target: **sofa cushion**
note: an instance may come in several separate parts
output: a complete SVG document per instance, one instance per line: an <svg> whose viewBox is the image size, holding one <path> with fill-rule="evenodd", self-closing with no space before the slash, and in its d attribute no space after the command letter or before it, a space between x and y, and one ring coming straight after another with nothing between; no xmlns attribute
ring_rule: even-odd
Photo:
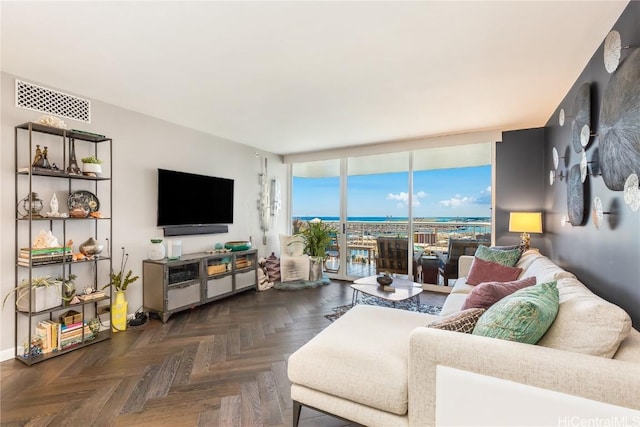
<svg viewBox="0 0 640 427"><path fill-rule="evenodd" d="M479 258L475 257L467 278L466 283L470 285L476 285L483 282L498 281L504 282L516 280L522 271L520 268L505 266L498 263L486 261Z"/></svg>
<svg viewBox="0 0 640 427"><path fill-rule="evenodd" d="M486 246L480 245L476 250L475 257L485 260L485 261L494 262L511 267L515 266L520 257L521 253L520 249L492 249Z"/></svg>
<svg viewBox="0 0 640 427"><path fill-rule="evenodd" d="M614 359L618 360L631 362L635 363L640 364L640 332L632 327L628 335L621 343L619 347L614 356Z"/></svg>
<svg viewBox="0 0 640 427"><path fill-rule="evenodd" d="M424 326L439 317L411 311L366 305L357 305L318 334L289 357L288 364L288 374L291 382L315 390L323 392L378 409L400 415L406 414L408 409L408 368L409 336L415 328Z"/></svg>
<svg viewBox="0 0 640 427"><path fill-rule="evenodd" d="M470 308L444 317L427 325L427 327L464 333L471 333L481 315L485 312L485 308Z"/></svg>
<svg viewBox="0 0 640 427"><path fill-rule="evenodd" d="M529 249L522 254L515 266L523 269L523 271L526 271L536 259L543 258L545 257L537 250L533 249Z"/></svg>
<svg viewBox="0 0 640 427"><path fill-rule="evenodd" d="M546 347L610 358L614 356L621 342L628 335L631 328L631 320L629 315L621 308L605 300L594 294L583 284L575 278L565 278L558 281L558 286L560 306L558 314L554 322L538 344Z"/></svg>
<svg viewBox="0 0 640 427"><path fill-rule="evenodd" d="M521 289L497 302L486 311L479 319L472 334L526 343L534 344L540 340L552 323L558 311L559 300L556 282L547 282Z"/></svg>
<svg viewBox="0 0 640 427"><path fill-rule="evenodd" d="M531 277L525 279L507 282L489 282L481 283L474 288L467 297L465 302L462 307L462 310L473 308L488 308L503 298L513 293L518 290L526 287L536 285L536 277Z"/></svg>
<svg viewBox="0 0 640 427"><path fill-rule="evenodd" d="M540 283L551 281L557 281L564 278L575 278L575 275L559 267L545 256L541 255L533 258L527 267L524 268L524 272L520 278L536 277L539 284Z"/></svg>
<svg viewBox="0 0 640 427"><path fill-rule="evenodd" d="M471 285L467 283L466 278L467 277L463 277L456 279L454 285L451 289L451 294L463 294L467 295L474 289L476 285Z"/></svg>
<svg viewBox="0 0 640 427"><path fill-rule="evenodd" d="M466 300L468 294L460 293L452 293L446 298L441 311L439 315L443 317L460 311L462 306Z"/></svg>

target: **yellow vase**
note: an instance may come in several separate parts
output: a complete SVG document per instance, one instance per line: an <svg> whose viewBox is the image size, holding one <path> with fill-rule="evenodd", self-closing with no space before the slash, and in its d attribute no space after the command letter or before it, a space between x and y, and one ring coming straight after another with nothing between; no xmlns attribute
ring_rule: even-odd
<svg viewBox="0 0 640 427"><path fill-rule="evenodd" d="M112 304L111 313L111 319L112 331L115 332L122 331L126 330L127 320L127 312L128 304L125 298L125 291L116 291L116 295L115 300Z"/></svg>

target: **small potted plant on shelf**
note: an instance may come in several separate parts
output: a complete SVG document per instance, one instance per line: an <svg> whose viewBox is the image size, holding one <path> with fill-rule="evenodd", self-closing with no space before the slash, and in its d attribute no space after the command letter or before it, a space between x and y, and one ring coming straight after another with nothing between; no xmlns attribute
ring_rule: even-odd
<svg viewBox="0 0 640 427"><path fill-rule="evenodd" d="M95 156L90 156L81 159L83 166L83 174L90 176L97 176L102 173L101 165L102 161Z"/></svg>
<svg viewBox="0 0 640 427"><path fill-rule="evenodd" d="M67 278L59 277L55 279L62 284L62 298L64 301L65 305L69 305L74 298L76 294L75 281L77 279L77 275L70 273Z"/></svg>
<svg viewBox="0 0 640 427"><path fill-rule="evenodd" d="M62 301L61 292L61 288L62 282L49 276L41 276L32 278L31 284L25 279L17 286L6 295L3 301L3 309L9 296L15 292L16 298L16 306L19 311L28 312L28 311L37 312L60 306ZM29 307L29 292L31 292L31 307Z"/></svg>

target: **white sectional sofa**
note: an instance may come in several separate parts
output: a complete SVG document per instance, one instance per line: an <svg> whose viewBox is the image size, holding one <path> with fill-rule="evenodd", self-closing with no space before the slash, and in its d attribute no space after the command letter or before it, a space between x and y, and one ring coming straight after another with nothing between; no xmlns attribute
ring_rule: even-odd
<svg viewBox="0 0 640 427"><path fill-rule="evenodd" d="M425 327L439 317L409 311L364 305L356 306L291 355L287 364L294 409L293 425L297 425L301 407L309 407L368 426L490 426L543 425L564 426L603 425L640 426L640 332L632 328L630 318L623 310L593 294L570 273L560 268L538 252L531 250L522 255L516 266L522 268L521 278L535 275L538 283L556 280L559 293L559 311L552 325L537 345L533 345ZM459 266L459 277L444 305L441 316L458 312L472 288L464 280L474 257L462 257Z"/></svg>

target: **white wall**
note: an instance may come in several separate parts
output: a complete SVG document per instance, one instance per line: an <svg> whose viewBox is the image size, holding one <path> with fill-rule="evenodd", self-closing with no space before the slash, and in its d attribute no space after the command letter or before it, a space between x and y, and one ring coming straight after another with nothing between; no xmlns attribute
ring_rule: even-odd
<svg viewBox="0 0 640 427"><path fill-rule="evenodd" d="M120 261L119 247L124 246L130 255L129 266L136 274L142 276L142 260L147 257L147 249L150 239L162 235L162 230L156 227L156 169L163 168L235 179L234 224L229 226L229 233L178 237L183 243L183 253L197 252L212 248L218 242L251 239L260 256L267 256L273 251L278 252L277 234L287 229L287 203L284 203L276 224L268 234L267 245L263 245L257 208L260 163L255 148L219 138L92 99L91 124L64 119L69 127L106 135L113 138L113 242L114 268ZM15 260L14 243L14 229L15 209L13 196L15 179L14 158L14 126L29 121L36 121L43 114L15 107L14 90L16 77L3 72L0 76L1 91L0 200L0 292L1 298L15 286L14 271ZM12 357L14 344L14 313L10 303L1 312L0 360ZM276 177L281 181L282 201L288 201L287 170L280 156L260 152L261 156L268 156L269 178ZM142 279L130 286L127 292L130 314L142 306ZM70 236L77 243L84 241L88 236ZM42 197L47 208L49 197ZM48 87L47 82L32 82ZM47 189L33 189L46 194ZM52 88L64 92L65 88ZM59 205L66 206L62 199Z"/></svg>

